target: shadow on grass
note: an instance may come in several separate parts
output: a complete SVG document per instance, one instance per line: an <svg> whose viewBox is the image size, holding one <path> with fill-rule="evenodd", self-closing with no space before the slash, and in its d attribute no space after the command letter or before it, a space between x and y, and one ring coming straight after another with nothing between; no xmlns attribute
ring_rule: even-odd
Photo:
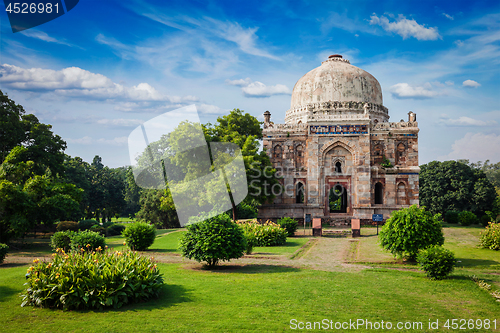
<svg viewBox="0 0 500 333"><path fill-rule="evenodd" d="M188 296L188 290L184 287L180 285L169 284L165 284L162 288L160 295L158 298L153 299L143 302L125 305L118 309L105 309L101 312L130 312L145 311L154 310L162 308L168 308L178 304L192 301Z"/></svg>
<svg viewBox="0 0 500 333"><path fill-rule="evenodd" d="M5 286L0 286L0 302L3 302L7 300L7 299L15 294L19 293L19 290L15 289Z"/></svg>
<svg viewBox="0 0 500 333"><path fill-rule="evenodd" d="M186 268L197 271L205 271L217 273L240 274L278 273L297 272L301 271L299 268L291 266L279 265L251 264L243 264L239 265L233 264L224 264L211 268L205 265L199 264L191 264L193 265L186 266Z"/></svg>
<svg viewBox="0 0 500 333"><path fill-rule="evenodd" d="M178 250L174 248L166 249L157 249L151 248L143 252L156 253L173 253L178 252Z"/></svg>
<svg viewBox="0 0 500 333"><path fill-rule="evenodd" d="M500 266L500 262L492 260L476 259L461 258L457 258L457 260L462 262L457 263L457 267L478 267L487 268L491 266Z"/></svg>

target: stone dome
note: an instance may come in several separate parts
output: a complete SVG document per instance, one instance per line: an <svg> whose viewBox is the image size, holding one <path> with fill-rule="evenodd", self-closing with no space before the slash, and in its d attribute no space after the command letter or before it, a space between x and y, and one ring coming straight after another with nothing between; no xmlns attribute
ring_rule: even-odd
<svg viewBox="0 0 500 333"><path fill-rule="evenodd" d="M329 118L354 118L349 116L359 116L365 114L372 120L387 121L388 117L387 109L383 105L382 90L378 81L369 73L351 64L347 59L343 59L341 55L332 55L318 67L310 71L297 81L292 92L291 107L287 112L285 119L285 123L298 123L314 121L312 117L308 117L316 114L324 116L315 118L325 120L327 115L337 116Z"/></svg>

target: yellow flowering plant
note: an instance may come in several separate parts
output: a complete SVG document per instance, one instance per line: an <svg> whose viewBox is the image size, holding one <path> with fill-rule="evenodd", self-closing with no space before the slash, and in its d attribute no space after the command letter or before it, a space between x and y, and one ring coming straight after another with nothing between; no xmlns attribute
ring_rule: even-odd
<svg viewBox="0 0 500 333"><path fill-rule="evenodd" d="M494 250L500 250L500 223L495 223L489 222L485 229L480 235L480 239L479 246L483 248L486 248Z"/></svg>

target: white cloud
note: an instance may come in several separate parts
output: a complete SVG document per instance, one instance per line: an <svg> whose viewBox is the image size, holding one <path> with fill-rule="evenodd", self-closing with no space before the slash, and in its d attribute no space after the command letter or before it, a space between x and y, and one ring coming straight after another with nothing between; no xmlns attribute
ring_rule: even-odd
<svg viewBox="0 0 500 333"><path fill-rule="evenodd" d="M390 87L389 89L393 97L400 99L424 99L431 98L444 94L433 90L431 84L427 83L422 86L412 86L407 83L399 83Z"/></svg>
<svg viewBox="0 0 500 333"><path fill-rule="evenodd" d="M493 134L473 133L468 133L462 138L455 141L452 145L452 152L445 157L448 159L468 159L472 161L483 161L487 160L496 161L500 161L500 135Z"/></svg>
<svg viewBox="0 0 500 333"><path fill-rule="evenodd" d="M258 98L265 97L269 97L273 95L291 94L290 89L284 85L280 84L277 84L273 86L267 86L263 83L258 81L253 81L249 78L244 79L232 80L226 80L227 84L233 85L241 87L241 89L245 97L254 97Z"/></svg>
<svg viewBox="0 0 500 333"><path fill-rule="evenodd" d="M114 127L134 127L139 125L143 123L145 121L138 119L128 119L119 118L115 119L100 119L96 121L97 124L102 125Z"/></svg>
<svg viewBox="0 0 500 333"><path fill-rule="evenodd" d="M454 20L454 17L448 14L443 12L442 15L449 19L450 20Z"/></svg>
<svg viewBox="0 0 500 333"><path fill-rule="evenodd" d="M441 38L436 28L428 28L423 25L418 24L415 20L409 20L404 16L400 14L395 22L390 22L388 18L384 16L378 17L375 13L371 15L370 25L380 25L385 31L392 32L396 33L406 39L410 37L414 37L418 40L436 40Z"/></svg>
<svg viewBox="0 0 500 333"><path fill-rule="evenodd" d="M59 40L50 36L46 33L45 32L36 30L29 29L21 32L20 33L28 37L38 39L47 42L55 43L69 46L74 47L75 45L69 43L63 40Z"/></svg>
<svg viewBox="0 0 500 333"><path fill-rule="evenodd" d="M467 79L469 80L466 80L461 84L465 87L472 88L476 88L482 85L477 82L473 80Z"/></svg>
<svg viewBox="0 0 500 333"><path fill-rule="evenodd" d="M450 118L446 115L441 115L439 123L440 123L446 126L466 126L470 127L472 126L476 127L480 127L496 125L498 123L497 122L493 120L485 121L479 120L464 116L462 116L456 119L452 119Z"/></svg>
<svg viewBox="0 0 500 333"><path fill-rule="evenodd" d="M26 69L11 65L5 64L0 65L0 82L6 86L15 89L20 90L42 92L53 92L60 96L71 97L87 97L95 99L116 99L140 102L147 102L178 103L198 100L193 96L183 96L185 97L163 95L153 87L147 83L139 83L138 85L130 87L115 83L110 79L104 75L93 73L77 67L71 67L58 70L35 68Z"/></svg>
<svg viewBox="0 0 500 333"><path fill-rule="evenodd" d="M219 107L214 105L204 104L196 104L197 111L203 114L219 114L219 115L228 113L227 112L227 110L225 110Z"/></svg>
<svg viewBox="0 0 500 333"><path fill-rule="evenodd" d="M205 34L205 38L209 38L217 37L236 44L242 52L256 56L269 58L275 60L280 60L280 58L271 54L263 48L258 46L258 37L256 33L259 27L249 28L242 27L238 22L225 22L205 16L202 20L184 16L172 18L165 15L159 14L155 8L151 6L147 9L150 12L144 12L145 6L141 6L142 12L137 13L167 26L192 34L195 30L197 34Z"/></svg>
<svg viewBox="0 0 500 333"><path fill-rule="evenodd" d="M68 143L81 144L81 145L100 144L119 146L127 144L129 138L125 136L121 137L116 137L112 139L106 139L102 138L98 139L92 139L92 138L88 136L84 136L84 137L76 139L70 139L72 138L65 139Z"/></svg>

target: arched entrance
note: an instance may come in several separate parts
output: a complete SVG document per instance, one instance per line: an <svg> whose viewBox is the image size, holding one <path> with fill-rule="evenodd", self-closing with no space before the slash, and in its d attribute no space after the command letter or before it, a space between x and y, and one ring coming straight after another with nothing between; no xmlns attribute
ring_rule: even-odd
<svg viewBox="0 0 500 333"><path fill-rule="evenodd" d="M337 184L330 188L328 199L329 209L329 213L347 213L347 192L346 188L339 184Z"/></svg>
<svg viewBox="0 0 500 333"><path fill-rule="evenodd" d="M384 196L383 189L383 184L379 182L378 181L375 185L375 204L383 204L383 194Z"/></svg>

